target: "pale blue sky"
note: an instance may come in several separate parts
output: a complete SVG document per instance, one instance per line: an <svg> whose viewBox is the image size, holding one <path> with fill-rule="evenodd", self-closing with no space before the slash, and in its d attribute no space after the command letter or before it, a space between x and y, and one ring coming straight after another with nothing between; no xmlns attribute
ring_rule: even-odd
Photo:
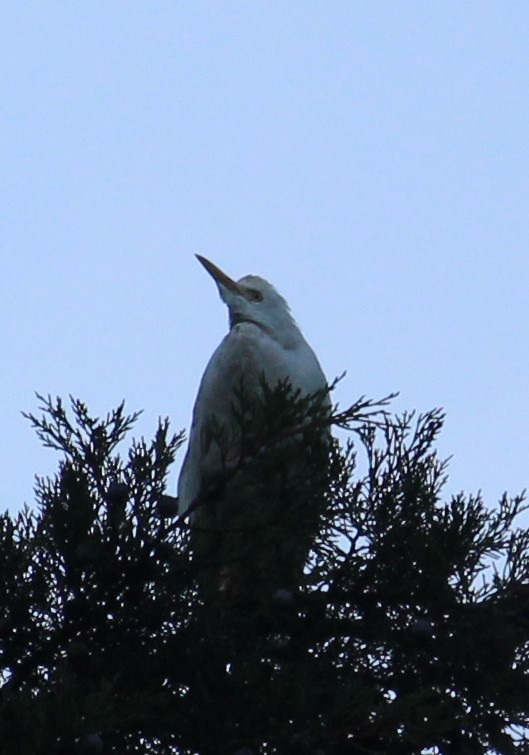
<svg viewBox="0 0 529 755"><path fill-rule="evenodd" d="M41 448L19 410L36 410L33 391L81 397L96 412L105 413L125 397L129 408L146 410L137 431L151 436L159 415L170 415L175 429L187 427L198 383L207 360L227 328L226 313L212 282L192 255L199 251L237 278L251 271L270 279L285 296L330 379L347 369L336 396L342 403L399 390L398 409L444 406L449 416L439 449L454 454L448 491L483 489L491 504L506 489L516 493L528 483L529 83L529 3L520 2L364 2L113 0L27 2L1 5L0 233L1 387L0 507L13 509L32 498L33 474L54 472L57 456ZM180 459L170 480L174 489Z"/></svg>

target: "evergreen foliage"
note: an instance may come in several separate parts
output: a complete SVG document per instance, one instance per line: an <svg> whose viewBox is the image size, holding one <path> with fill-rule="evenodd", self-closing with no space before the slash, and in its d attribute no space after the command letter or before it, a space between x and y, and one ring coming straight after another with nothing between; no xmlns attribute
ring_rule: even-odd
<svg viewBox="0 0 529 755"><path fill-rule="evenodd" d="M518 527L517 518L526 508L521 497L503 497L496 509L489 509L479 495L458 495L443 503L446 463L438 459L434 445L443 423L442 411L396 417L389 414L388 401L360 400L345 412L324 412L319 403L303 398L283 384L263 397L264 405L251 416L240 406L241 431L245 436L240 460L195 503L204 506L229 480L244 472L264 499L271 480L291 481L282 526L295 547L297 527L307 501L320 500L319 518L311 522L311 547L299 585L256 587L252 600L207 599L199 588L204 563L165 483L183 435L171 435L167 421L161 421L152 442L134 441L124 456L118 449L138 415L127 416L122 405L104 419L92 418L83 402L72 400L69 412L60 400L40 396L42 416L28 415L42 441L62 454L57 477L36 481L37 509L0 517L0 752L4 755L68 755L96 753L174 753L208 755L421 755L510 754L528 752L529 698L529 530ZM317 440L328 423L351 431L346 445L333 441L322 475ZM266 522L247 538L268 537Z"/></svg>

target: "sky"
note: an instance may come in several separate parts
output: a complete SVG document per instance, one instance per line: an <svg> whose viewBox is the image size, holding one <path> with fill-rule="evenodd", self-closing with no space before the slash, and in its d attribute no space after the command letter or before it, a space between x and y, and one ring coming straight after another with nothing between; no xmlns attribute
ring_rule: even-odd
<svg viewBox="0 0 529 755"><path fill-rule="evenodd" d="M438 446L441 456L453 455L446 493L481 491L492 506L505 490L518 494L529 482L528 295L529 273L529 4L521 1L316 1L130 0L27 0L1 4L0 87L0 300L2 369L0 373L0 509L13 511L33 502L34 475L53 475L60 457L41 446L21 411L38 411L35 392L83 399L94 414L104 415L124 398L129 411L144 409L135 434L152 437L159 416L170 416L174 431L188 427L199 380L209 357L227 330L227 313L214 284L193 255L204 254L236 279L250 272L269 279L285 297L330 380L347 370L333 397L344 407L363 395L377 398L398 390L394 410L444 408L448 418ZM170 476L168 492L174 493L183 450Z"/></svg>

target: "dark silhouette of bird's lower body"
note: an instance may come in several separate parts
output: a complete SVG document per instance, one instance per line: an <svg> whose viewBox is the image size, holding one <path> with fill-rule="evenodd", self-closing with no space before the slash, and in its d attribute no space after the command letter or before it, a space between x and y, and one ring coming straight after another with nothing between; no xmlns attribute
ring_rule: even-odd
<svg viewBox="0 0 529 755"><path fill-rule="evenodd" d="M279 589L297 591L303 580L304 568L318 529L323 506L327 464L327 446L319 447L318 464L314 464L313 455L301 447L302 461L285 459L285 464L267 465L265 459L240 471L212 493L196 511L193 518L193 544L199 572L199 583L204 599L221 601L225 603L252 603L266 601Z"/></svg>

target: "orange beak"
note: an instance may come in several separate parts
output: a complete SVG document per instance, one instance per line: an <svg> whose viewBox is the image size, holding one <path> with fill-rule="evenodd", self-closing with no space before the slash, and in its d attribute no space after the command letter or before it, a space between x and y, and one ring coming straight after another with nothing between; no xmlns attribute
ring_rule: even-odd
<svg viewBox="0 0 529 755"><path fill-rule="evenodd" d="M196 254L195 256L217 283L219 283L229 290L244 296L242 288L240 287L238 283L228 276L219 268L214 264L203 256Z"/></svg>

